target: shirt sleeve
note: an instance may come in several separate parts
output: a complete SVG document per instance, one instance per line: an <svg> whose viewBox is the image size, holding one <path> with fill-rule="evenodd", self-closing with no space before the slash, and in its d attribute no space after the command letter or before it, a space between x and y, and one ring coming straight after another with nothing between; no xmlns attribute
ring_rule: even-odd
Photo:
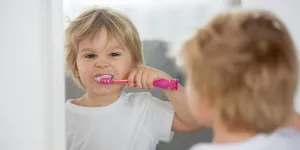
<svg viewBox="0 0 300 150"><path fill-rule="evenodd" d="M171 103L167 101L163 101L154 97L153 98L149 92L149 95L147 99L147 113L145 123L146 128L151 135L157 140L160 141L167 142L171 141L172 138L174 134L174 132L172 132L172 124L174 117L175 111Z"/></svg>

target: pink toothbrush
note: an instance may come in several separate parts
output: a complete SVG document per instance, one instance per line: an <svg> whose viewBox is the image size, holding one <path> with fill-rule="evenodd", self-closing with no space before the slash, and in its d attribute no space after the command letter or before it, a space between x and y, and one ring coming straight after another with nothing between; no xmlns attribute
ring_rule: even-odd
<svg viewBox="0 0 300 150"><path fill-rule="evenodd" d="M160 79L155 81L154 80L153 85L156 87L163 88L161 89L166 89L177 90L178 88L178 80L176 79L168 80L164 79ZM108 78L102 78L100 81L100 83L107 84L128 84L128 80L115 80Z"/></svg>

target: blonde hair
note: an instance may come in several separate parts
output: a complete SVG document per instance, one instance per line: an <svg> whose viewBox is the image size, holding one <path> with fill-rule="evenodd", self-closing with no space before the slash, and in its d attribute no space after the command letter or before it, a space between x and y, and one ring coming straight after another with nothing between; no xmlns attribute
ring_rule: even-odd
<svg viewBox="0 0 300 150"><path fill-rule="evenodd" d="M124 15L118 11L107 8L100 8L94 7L79 15L75 20L70 23L65 32L66 40L65 53L66 51L65 58L67 71L71 74L74 80L80 87L84 87L79 76L76 60L78 49L78 45L81 40L91 37L91 41L94 38L100 29L105 28L110 36L114 36L119 43L124 48L128 49L133 57L133 60L136 66L140 65L144 63L142 51L141 41L138 32L136 28L129 18Z"/></svg>
<svg viewBox="0 0 300 150"><path fill-rule="evenodd" d="M205 27L201 29L189 40L185 44L182 52L185 67L192 86L197 94L199 93L211 102L212 106L216 109L218 117L226 126L230 130L246 130L256 132L271 132L276 128L283 124L293 111L293 100L297 85L298 71L298 62L294 45L290 36L283 23L275 16L269 12L261 10L250 10L248 11L229 12L220 14L213 18Z"/></svg>

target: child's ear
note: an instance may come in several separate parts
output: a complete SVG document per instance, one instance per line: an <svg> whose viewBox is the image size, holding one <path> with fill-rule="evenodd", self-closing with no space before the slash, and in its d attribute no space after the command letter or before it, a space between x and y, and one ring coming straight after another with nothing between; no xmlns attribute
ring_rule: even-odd
<svg viewBox="0 0 300 150"><path fill-rule="evenodd" d="M74 68L74 75L75 77L79 77L79 73L77 65L77 63Z"/></svg>
<svg viewBox="0 0 300 150"><path fill-rule="evenodd" d="M79 77L79 72L77 71L75 71L74 74L75 77Z"/></svg>

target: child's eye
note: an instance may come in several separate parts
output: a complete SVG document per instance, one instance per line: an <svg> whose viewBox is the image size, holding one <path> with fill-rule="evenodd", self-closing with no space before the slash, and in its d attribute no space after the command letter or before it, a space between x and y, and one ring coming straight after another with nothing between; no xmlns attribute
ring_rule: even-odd
<svg viewBox="0 0 300 150"><path fill-rule="evenodd" d="M95 58L97 56L94 54L88 54L84 57L89 58Z"/></svg>
<svg viewBox="0 0 300 150"><path fill-rule="evenodd" d="M120 53L113 52L108 55L114 57L120 56Z"/></svg>

